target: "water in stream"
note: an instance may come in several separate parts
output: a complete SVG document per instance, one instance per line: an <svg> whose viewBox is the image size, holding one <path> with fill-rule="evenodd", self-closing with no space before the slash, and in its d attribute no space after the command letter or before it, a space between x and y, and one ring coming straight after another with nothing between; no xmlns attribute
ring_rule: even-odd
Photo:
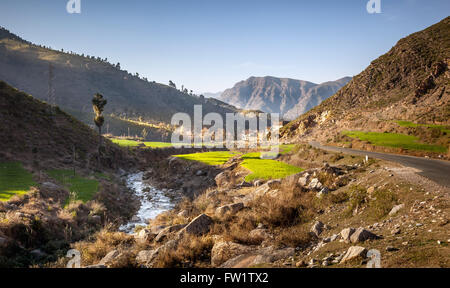
<svg viewBox="0 0 450 288"><path fill-rule="evenodd" d="M172 209L175 204L175 200L168 196L168 191L159 190L144 182L143 179L143 172L128 175L126 181L127 187L131 189L139 199L141 203L140 209L131 221L121 226L118 230L128 233L133 233L136 226L147 226L149 220L153 219L162 212Z"/></svg>

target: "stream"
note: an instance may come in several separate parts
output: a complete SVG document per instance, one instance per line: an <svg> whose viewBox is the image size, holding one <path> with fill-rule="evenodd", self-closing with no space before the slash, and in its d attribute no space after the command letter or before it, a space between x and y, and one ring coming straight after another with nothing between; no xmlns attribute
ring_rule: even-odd
<svg viewBox="0 0 450 288"><path fill-rule="evenodd" d="M130 234L133 233L135 228L139 226L147 226L149 220L153 219L161 213L171 209L174 207L178 199L182 195L174 195L173 191L165 189L160 190L155 188L143 180L143 171L126 176L126 186L133 191L135 195L139 198L141 205L136 215L127 223L121 226L119 230Z"/></svg>

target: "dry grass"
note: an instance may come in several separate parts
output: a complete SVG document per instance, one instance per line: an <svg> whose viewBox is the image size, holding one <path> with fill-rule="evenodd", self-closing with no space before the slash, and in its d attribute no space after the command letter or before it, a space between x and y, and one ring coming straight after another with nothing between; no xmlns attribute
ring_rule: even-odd
<svg viewBox="0 0 450 288"><path fill-rule="evenodd" d="M210 264L211 250L214 244L213 239L209 236L198 237L192 236L185 236L180 240L176 249L174 250L166 250L165 253L160 253L157 257L155 261L154 267L158 268L195 267L208 267Z"/></svg>

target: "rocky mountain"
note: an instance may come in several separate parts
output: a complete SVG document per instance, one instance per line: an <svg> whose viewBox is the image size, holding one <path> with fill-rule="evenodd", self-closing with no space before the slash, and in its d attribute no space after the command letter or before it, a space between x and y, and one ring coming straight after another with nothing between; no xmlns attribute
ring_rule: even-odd
<svg viewBox="0 0 450 288"><path fill-rule="evenodd" d="M43 167L42 169L48 169L48 167L59 167L70 163L70 167L76 166L83 168L117 169L118 165L126 166L127 160L124 152L108 140L103 140L104 147L101 162L97 163L99 135L87 126L61 110L57 107L52 107L10 86L6 82L0 81L0 128L0 138L4 140L0 142L0 161L20 161L28 165ZM74 154L76 161L72 161ZM96 166L101 163L101 167Z"/></svg>
<svg viewBox="0 0 450 288"><path fill-rule="evenodd" d="M109 100L105 110L107 117L105 126L109 127L109 132L117 135L128 134L131 127L130 135L140 134L143 128L150 130L150 134L161 139L158 135L166 133L165 129L159 129L137 124L138 122L155 123L169 123L173 114L180 112L193 113L193 105L202 104L204 113L215 112L222 114L236 112L236 108L217 101L211 102L206 99L180 91L173 87L154 82L120 69L120 64L110 64L107 60L97 57L76 54L72 52L57 51L26 41L4 29L0 27L0 79L37 98L59 106L64 110L86 123L93 126L91 100L92 96L98 92L104 95ZM123 120L140 120L132 122Z"/></svg>
<svg viewBox="0 0 450 288"><path fill-rule="evenodd" d="M225 90L221 95L219 99L232 105L245 109L255 109L270 113L280 113L283 118L288 119L294 119L317 105L335 93L348 82L351 78L347 77L334 81L317 84L305 81L285 78L268 77L252 77L244 81L237 83L233 88Z"/></svg>
<svg viewBox="0 0 450 288"><path fill-rule="evenodd" d="M450 16L440 22L422 31L413 34L400 40L390 51L372 62L363 72L356 76L345 86L334 95L315 108L283 127L281 134L284 139L292 141L307 137L317 139L331 140L339 136L342 130L359 130L379 132L394 132L404 128L404 133L409 134L414 132L410 129L399 127L394 120L403 120L415 123L435 125L450 125L450 73L448 69L450 62ZM428 129L430 132L445 133ZM439 144L448 146L448 142Z"/></svg>

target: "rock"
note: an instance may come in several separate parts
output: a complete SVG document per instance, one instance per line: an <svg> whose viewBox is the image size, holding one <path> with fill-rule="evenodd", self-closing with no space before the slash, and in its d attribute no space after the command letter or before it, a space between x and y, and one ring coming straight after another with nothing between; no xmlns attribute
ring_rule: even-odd
<svg viewBox="0 0 450 288"><path fill-rule="evenodd" d="M393 235L397 235L401 233L401 230L398 228L396 228L392 230L391 233Z"/></svg>
<svg viewBox="0 0 450 288"><path fill-rule="evenodd" d="M316 196L320 198L321 197L328 194L329 193L329 189L326 187L325 187L320 190L321 191L316 194Z"/></svg>
<svg viewBox="0 0 450 288"><path fill-rule="evenodd" d="M371 195L375 190L375 187L373 186L369 187L367 190L367 194Z"/></svg>
<svg viewBox="0 0 450 288"><path fill-rule="evenodd" d="M264 184L264 181L262 180L257 180L253 183L254 187L258 187Z"/></svg>
<svg viewBox="0 0 450 288"><path fill-rule="evenodd" d="M324 224L322 222L318 221L316 221L311 228L311 232L314 236L319 237L319 236L322 232L324 227Z"/></svg>
<svg viewBox="0 0 450 288"><path fill-rule="evenodd" d="M103 269L107 268L107 266L98 264L94 264L96 265L90 265L83 268L87 269Z"/></svg>
<svg viewBox="0 0 450 288"><path fill-rule="evenodd" d="M100 265L108 266L112 264L112 262L121 256L121 254L118 250L114 250L112 251L110 251L102 260L97 264Z"/></svg>
<svg viewBox="0 0 450 288"><path fill-rule="evenodd" d="M138 253L136 258L136 262L141 265L147 266L155 259L159 252L159 250L143 250Z"/></svg>
<svg viewBox="0 0 450 288"><path fill-rule="evenodd" d="M336 241L340 236L339 234L335 234L330 237L330 242Z"/></svg>
<svg viewBox="0 0 450 288"><path fill-rule="evenodd" d="M281 180L277 179L273 180L271 180L266 183L268 185L270 189L276 189L280 187L281 185Z"/></svg>
<svg viewBox="0 0 450 288"><path fill-rule="evenodd" d="M160 242L162 241L171 233L179 231L187 226L185 225L187 224L178 224L180 225L175 225L167 227L160 231L156 237L154 239L155 242Z"/></svg>
<svg viewBox="0 0 450 288"><path fill-rule="evenodd" d="M344 263L348 261L352 260L356 258L361 257L365 259L367 254L367 249L363 248L365 247L355 246L351 246L347 251L340 262L340 263Z"/></svg>
<svg viewBox="0 0 450 288"><path fill-rule="evenodd" d="M216 209L215 214L216 216L220 217L228 213L230 214L234 214L243 209L244 207L244 203L240 202L236 203L222 206Z"/></svg>
<svg viewBox="0 0 450 288"><path fill-rule="evenodd" d="M202 170L198 170L196 173L196 176L206 176L207 174L207 172Z"/></svg>
<svg viewBox="0 0 450 288"><path fill-rule="evenodd" d="M150 242L155 236L156 235L149 230L147 229L142 229L136 234L134 234L135 241L138 243L143 244Z"/></svg>
<svg viewBox="0 0 450 288"><path fill-rule="evenodd" d="M313 178L310 183L309 182L308 188L312 190L320 190L322 188L322 184L319 180L318 178Z"/></svg>
<svg viewBox="0 0 450 288"><path fill-rule="evenodd" d="M294 256L295 252L295 248L288 248L277 250L276 250L272 247L268 247L262 249L257 252L258 254L253 261L251 265L256 265L263 264L272 263L279 260Z"/></svg>
<svg viewBox="0 0 450 288"><path fill-rule="evenodd" d="M41 250L40 249L37 249L33 250L29 253L32 255L37 258L43 258L47 256L47 254Z"/></svg>
<svg viewBox="0 0 450 288"><path fill-rule="evenodd" d="M387 248L386 246L386 251L389 252L394 252L399 250L399 249L392 246L388 246Z"/></svg>
<svg viewBox="0 0 450 288"><path fill-rule="evenodd" d="M41 184L41 187L47 190L57 190L61 189L61 187L54 183L50 182L45 182Z"/></svg>
<svg viewBox="0 0 450 288"><path fill-rule="evenodd" d="M373 233L361 227L360 227L350 236L350 240L352 243L356 243L363 242L370 239L378 239L379 237Z"/></svg>
<svg viewBox="0 0 450 288"><path fill-rule="evenodd" d="M210 228L210 227L213 223L213 219L205 214L201 214L190 222L189 224L180 231L180 234L183 233L199 236L209 232Z"/></svg>
<svg viewBox="0 0 450 288"><path fill-rule="evenodd" d="M183 210L181 211L177 214L179 217L187 218L189 213L187 210Z"/></svg>
<svg viewBox="0 0 450 288"><path fill-rule="evenodd" d="M350 238L351 236L355 231L355 229L353 228L347 228L343 229L340 233L340 235L344 241L348 243L350 242Z"/></svg>
<svg viewBox="0 0 450 288"><path fill-rule="evenodd" d="M252 249L251 247L239 244L232 242L220 241L215 243L211 251L211 262L212 266L216 267L237 256L243 254L249 253Z"/></svg>
<svg viewBox="0 0 450 288"><path fill-rule="evenodd" d="M328 260L324 260L322 263L322 267L323 265L325 267L330 265L329 261Z"/></svg>
<svg viewBox="0 0 450 288"><path fill-rule="evenodd" d="M309 173L305 173L302 177L299 178L297 183L300 185L305 187L307 185L310 175Z"/></svg>
<svg viewBox="0 0 450 288"><path fill-rule="evenodd" d="M394 206L390 212L389 211L389 216L392 216L399 212L399 211L405 207L405 205L403 204L398 205Z"/></svg>
<svg viewBox="0 0 450 288"><path fill-rule="evenodd" d="M302 268L307 267L307 263L303 260L301 260L297 262L296 265L297 268Z"/></svg>
<svg viewBox="0 0 450 288"><path fill-rule="evenodd" d="M222 172L218 174L215 178L216 185L219 187L223 186L224 184L228 184L229 180L228 182L228 177L226 172Z"/></svg>
<svg viewBox="0 0 450 288"><path fill-rule="evenodd" d="M249 232L249 237L255 239L260 239L265 240L271 237L267 229L255 229Z"/></svg>
<svg viewBox="0 0 450 288"><path fill-rule="evenodd" d="M90 218L92 222L93 223L98 225L102 224L102 219L100 215L94 215L90 217Z"/></svg>

